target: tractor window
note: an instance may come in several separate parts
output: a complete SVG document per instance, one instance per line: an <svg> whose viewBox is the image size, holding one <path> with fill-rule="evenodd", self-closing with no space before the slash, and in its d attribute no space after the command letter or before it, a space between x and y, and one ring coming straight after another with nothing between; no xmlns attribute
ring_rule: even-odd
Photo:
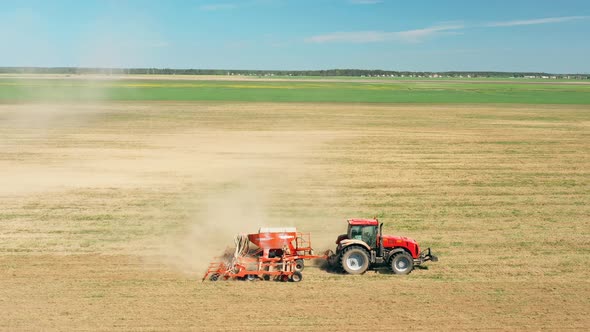
<svg viewBox="0 0 590 332"><path fill-rule="evenodd" d="M350 239L361 240L368 244L371 247L375 247L376 245L377 227L373 226L351 226L350 235Z"/></svg>
<svg viewBox="0 0 590 332"><path fill-rule="evenodd" d="M363 241L367 243L370 247L376 247L376 243L377 227L373 226L365 226L363 229L363 233L362 235Z"/></svg>
<svg viewBox="0 0 590 332"><path fill-rule="evenodd" d="M351 234L350 238L353 239L358 240L362 240L362 230L363 226L351 226Z"/></svg>

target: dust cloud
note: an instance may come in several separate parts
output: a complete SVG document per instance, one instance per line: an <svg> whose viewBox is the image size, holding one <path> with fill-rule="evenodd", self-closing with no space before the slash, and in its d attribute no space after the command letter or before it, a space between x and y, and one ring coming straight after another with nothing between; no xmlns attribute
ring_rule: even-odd
<svg viewBox="0 0 590 332"><path fill-rule="evenodd" d="M189 224L184 226L181 234L169 238L159 253L162 262L184 273L191 274L204 272L211 261L222 254L227 248L232 247L234 236L238 234L256 232L260 227L268 224L269 218L267 213L268 209L264 193L254 187L252 183L245 183L236 188L210 195L202 200L188 200L183 203L199 208L190 218Z"/></svg>
<svg viewBox="0 0 590 332"><path fill-rule="evenodd" d="M223 139L218 139L219 132L177 135L173 139L160 141L161 144L179 147L189 141L196 143L191 152L179 153L176 157L168 156L167 160L176 159L174 169L187 175L187 183L192 184L193 190L188 192L176 203L175 210L184 211L188 216L180 231L157 240L149 246L157 249L146 254L146 259L151 262L156 261L183 273L192 274L204 272L211 261L222 255L227 248L233 248L235 234L256 233L262 226L277 227L298 226L292 219L273 216L278 206L290 205L286 202L277 201L280 193L296 192L300 186L299 182L306 173L304 156L321 140L306 141L290 132L223 132Z"/></svg>

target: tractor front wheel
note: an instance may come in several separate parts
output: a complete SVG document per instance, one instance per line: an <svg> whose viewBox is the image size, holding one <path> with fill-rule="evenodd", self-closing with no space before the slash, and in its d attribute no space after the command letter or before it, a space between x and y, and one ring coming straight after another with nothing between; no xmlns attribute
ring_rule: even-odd
<svg viewBox="0 0 590 332"><path fill-rule="evenodd" d="M392 257L391 262L391 269L394 274L405 275L409 274L413 269L413 259L411 255L406 252L403 252L396 254Z"/></svg>
<svg viewBox="0 0 590 332"><path fill-rule="evenodd" d="M344 253L341 254L341 266L344 271L350 274L363 274L368 269L369 265L369 256L366 250L356 246L347 248Z"/></svg>

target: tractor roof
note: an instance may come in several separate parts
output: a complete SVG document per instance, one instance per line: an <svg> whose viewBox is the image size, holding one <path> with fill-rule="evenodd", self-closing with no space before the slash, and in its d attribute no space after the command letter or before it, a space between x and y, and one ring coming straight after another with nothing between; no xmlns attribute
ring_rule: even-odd
<svg viewBox="0 0 590 332"><path fill-rule="evenodd" d="M348 222L350 225L357 226L378 226L378 220L376 219L349 219Z"/></svg>

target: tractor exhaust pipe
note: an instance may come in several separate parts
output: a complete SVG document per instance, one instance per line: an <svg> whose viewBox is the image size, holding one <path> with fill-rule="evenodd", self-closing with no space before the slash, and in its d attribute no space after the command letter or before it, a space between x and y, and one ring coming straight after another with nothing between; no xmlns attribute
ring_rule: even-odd
<svg viewBox="0 0 590 332"><path fill-rule="evenodd" d="M382 233L383 223L381 223L379 227L379 248L378 257L383 257L384 252L383 239Z"/></svg>

